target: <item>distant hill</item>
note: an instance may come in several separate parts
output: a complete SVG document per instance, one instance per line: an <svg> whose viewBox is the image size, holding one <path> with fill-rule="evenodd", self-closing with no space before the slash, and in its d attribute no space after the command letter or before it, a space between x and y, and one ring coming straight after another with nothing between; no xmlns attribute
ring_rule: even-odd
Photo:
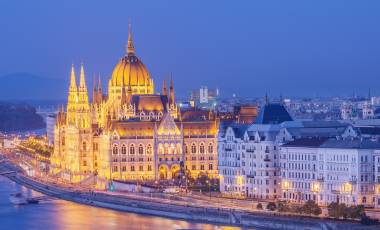
<svg viewBox="0 0 380 230"><path fill-rule="evenodd" d="M36 113L36 109L34 107L24 104L17 104L5 102L0 102L0 132L15 132L32 130L44 128L45 124L42 117Z"/></svg>
<svg viewBox="0 0 380 230"><path fill-rule="evenodd" d="M0 100L4 101L5 100L9 101L10 100L53 100L62 99L66 97L66 93L68 88L68 81L63 80L59 79L48 78L42 77L27 73L15 73L6 75L0 77Z"/></svg>

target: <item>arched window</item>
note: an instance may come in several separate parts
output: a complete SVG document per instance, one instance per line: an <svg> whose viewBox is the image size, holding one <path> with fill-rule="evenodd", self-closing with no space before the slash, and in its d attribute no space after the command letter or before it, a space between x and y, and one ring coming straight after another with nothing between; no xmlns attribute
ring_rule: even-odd
<svg viewBox="0 0 380 230"><path fill-rule="evenodd" d="M163 148L162 144L159 144L158 148L158 152L159 154L163 154Z"/></svg>
<svg viewBox="0 0 380 230"><path fill-rule="evenodd" d="M164 154L168 154L169 152L169 146L166 142L164 145Z"/></svg>
<svg viewBox="0 0 380 230"><path fill-rule="evenodd" d="M118 154L118 148L115 144L115 146L113 146L113 154L116 155Z"/></svg>
<svg viewBox="0 0 380 230"><path fill-rule="evenodd" d="M192 143L191 148L191 153L196 153L196 147L195 143Z"/></svg>
<svg viewBox="0 0 380 230"><path fill-rule="evenodd" d="M199 152L203 154L205 153L205 148L204 143L201 143L199 148Z"/></svg>
<svg viewBox="0 0 380 230"><path fill-rule="evenodd" d="M129 153L132 155L136 154L135 153L135 148L133 144L131 144L130 147Z"/></svg>
<svg viewBox="0 0 380 230"><path fill-rule="evenodd" d="M122 154L125 154L123 155L127 154L127 149L125 145L122 145L122 149L121 150Z"/></svg>
<svg viewBox="0 0 380 230"><path fill-rule="evenodd" d="M86 151L87 149L87 145L85 141L82 143L83 150Z"/></svg>
<svg viewBox="0 0 380 230"><path fill-rule="evenodd" d="M213 145L211 142L208 147L208 153L213 153Z"/></svg>
<svg viewBox="0 0 380 230"><path fill-rule="evenodd" d="M144 149L142 144L140 144L138 150L139 155L140 154L144 154Z"/></svg>
<svg viewBox="0 0 380 230"><path fill-rule="evenodd" d="M152 147L149 143L147 146L147 151L146 149L147 153L148 154L152 154Z"/></svg>

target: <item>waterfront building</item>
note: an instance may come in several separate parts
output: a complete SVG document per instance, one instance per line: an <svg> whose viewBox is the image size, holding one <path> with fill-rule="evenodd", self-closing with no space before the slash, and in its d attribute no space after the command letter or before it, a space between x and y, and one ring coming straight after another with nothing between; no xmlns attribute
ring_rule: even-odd
<svg viewBox="0 0 380 230"><path fill-rule="evenodd" d="M310 200L314 200L321 204L325 205L335 201L343 202L349 204L363 204L371 207L380 199L376 189L380 188L375 180L380 173L376 174L376 160L380 168L380 144L368 138L363 138L357 128L347 123L336 121L294 121L282 106L278 104L269 104L260 111L256 124L246 125L234 123L221 123L219 138L219 158L220 192L226 196L234 196L270 200L282 200L301 203ZM377 152L379 159L375 158Z"/></svg>
<svg viewBox="0 0 380 230"><path fill-rule="evenodd" d="M220 191L226 195L233 195L263 199L277 199L280 192L278 188L280 182L279 177L278 154L278 141L276 137L281 128L280 123L293 120L286 110L281 104L271 104L267 102L260 111L256 123L251 125L239 124L226 124L225 127L221 126L218 144L220 184Z"/></svg>
<svg viewBox="0 0 380 230"><path fill-rule="evenodd" d="M154 83L145 65L136 55L130 30L125 54L116 65L108 82L108 94L104 94L100 79L98 85L94 83L92 104L89 100L83 64L80 69L79 86L77 86L74 65L71 70L68 100L66 111L60 109L54 131L54 152L51 158L51 169L52 173L73 182L84 182L89 181L96 177L98 183L105 183L111 179L124 180L161 180L178 179L182 175L196 177L203 175L213 178L218 176L217 160L217 137L219 122L213 112L192 109L182 110L176 104L173 81L170 79L169 90L165 80L161 94L154 91Z"/></svg>
<svg viewBox="0 0 380 230"><path fill-rule="evenodd" d="M296 202L304 202L308 200L313 200L322 205L327 205L332 202L339 202L351 205L363 204L364 205L373 206L375 201L374 155L376 151L380 149L380 143L357 139L353 140L349 140L322 138L302 138L283 144L280 148L280 155L282 199L287 201Z"/></svg>

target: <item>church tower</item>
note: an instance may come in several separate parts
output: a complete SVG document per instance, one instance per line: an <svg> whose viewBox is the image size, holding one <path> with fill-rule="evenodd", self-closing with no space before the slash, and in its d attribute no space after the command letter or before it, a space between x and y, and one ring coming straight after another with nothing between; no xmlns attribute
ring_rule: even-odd
<svg viewBox="0 0 380 230"><path fill-rule="evenodd" d="M83 64L81 65L80 74L80 80L78 92L78 102L77 106L78 124L79 128L89 128L90 126L90 108L89 104L87 88L85 79L84 68Z"/></svg>
<svg viewBox="0 0 380 230"><path fill-rule="evenodd" d="M78 98L78 89L77 87L75 74L74 65L72 65L71 69L70 82L68 99L67 110L67 124L70 125L76 125L76 113Z"/></svg>

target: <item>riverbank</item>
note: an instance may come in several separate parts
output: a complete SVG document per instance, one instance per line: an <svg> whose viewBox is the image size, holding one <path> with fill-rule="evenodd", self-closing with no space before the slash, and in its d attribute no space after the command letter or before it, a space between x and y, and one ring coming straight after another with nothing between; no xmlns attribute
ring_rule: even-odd
<svg viewBox="0 0 380 230"><path fill-rule="evenodd" d="M4 174L5 176L19 184L47 195L74 202L82 204L122 211L169 218L187 220L196 222L211 223L234 226L247 227L252 227L262 229L336 229L340 228L357 229L374 229L379 226L370 227L364 226L354 222L344 222L313 218L290 216L284 216L262 213L244 211L235 209L219 208L213 207L213 204L200 204L193 202L189 204L183 200L174 200L156 199L133 196L126 196L104 192L98 192L79 190L50 183L44 182L25 176L21 170L6 162L0 163L0 173L15 171L15 173Z"/></svg>

